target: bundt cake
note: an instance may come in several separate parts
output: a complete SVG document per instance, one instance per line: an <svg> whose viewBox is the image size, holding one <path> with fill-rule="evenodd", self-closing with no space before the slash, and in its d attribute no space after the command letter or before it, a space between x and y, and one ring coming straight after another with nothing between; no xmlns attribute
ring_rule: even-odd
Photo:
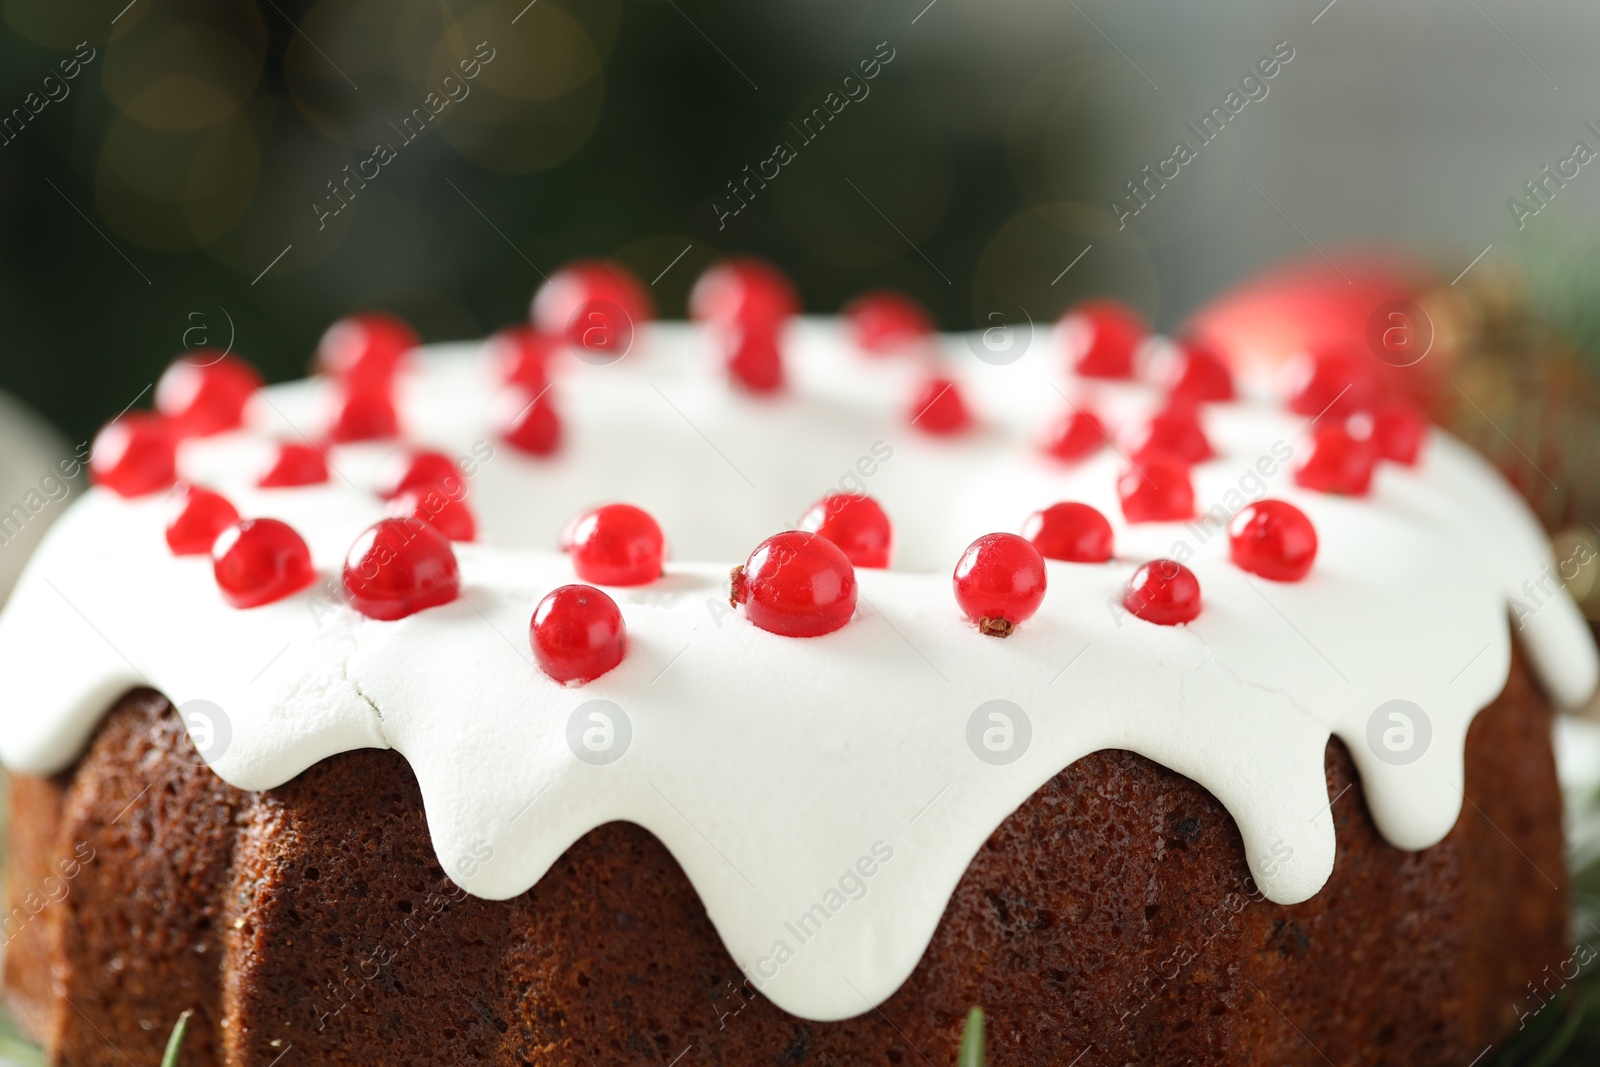
<svg viewBox="0 0 1600 1067"><path fill-rule="evenodd" d="M155 1063L178 1013L193 1009L183 1063L244 1067L305 1064L952 1064L968 1008L986 1009L992 1064L1467 1064L1510 1031L1567 941L1559 798L1550 745L1551 709L1587 700L1598 674L1591 634L1562 590L1545 536L1497 473L1377 381L1359 353L1308 352L1272 384L1239 380L1200 338L1158 339L1126 308L1094 301L1041 334L943 336L904 298L865 297L841 319L808 318L771 268L734 260L697 286L691 323L650 322L648 291L612 265L579 263L545 284L525 325L478 343L420 347L402 322L375 314L341 321L321 341L317 377L267 388L237 356L190 353L163 377L152 413L125 413L100 433L88 463L96 484L47 535L0 619L0 754L12 775L3 990L15 1016L57 1065Z"/></svg>

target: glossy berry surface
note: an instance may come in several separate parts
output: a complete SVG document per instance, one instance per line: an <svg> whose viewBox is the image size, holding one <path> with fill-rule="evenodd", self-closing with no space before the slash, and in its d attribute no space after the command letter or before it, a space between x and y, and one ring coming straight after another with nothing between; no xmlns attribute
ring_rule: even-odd
<svg viewBox="0 0 1600 1067"><path fill-rule="evenodd" d="M727 339L730 348L726 365L732 383L747 392L757 394L769 394L781 391L784 384L784 367L777 334L767 327L731 327Z"/></svg>
<svg viewBox="0 0 1600 1067"><path fill-rule="evenodd" d="M1326 413L1331 417L1340 417L1369 407L1377 395L1379 380L1373 358L1358 349L1335 348L1300 352L1290 357L1282 371L1282 389L1286 405L1292 412L1317 418Z"/></svg>
<svg viewBox="0 0 1600 1067"><path fill-rule="evenodd" d="M566 532L564 546L579 577L585 581L604 585L631 586L649 583L661 577L666 550L664 534L656 520L645 510L629 504L610 504L586 513L573 522Z"/></svg>
<svg viewBox="0 0 1600 1067"><path fill-rule="evenodd" d="M95 437L89 459L90 473L95 484L103 486L124 497L138 497L168 488L176 482L176 441L164 419L157 415L141 412L130 412L107 424Z"/></svg>
<svg viewBox="0 0 1600 1067"><path fill-rule="evenodd" d="M239 515L235 507L220 493L194 486L182 486L175 494L169 510L165 536L170 549L176 555L208 555L218 535L225 529L239 521Z"/></svg>
<svg viewBox="0 0 1600 1067"><path fill-rule="evenodd" d="M874 291L860 295L848 303L841 311L856 345L866 352L876 355L887 354L924 340L934 333L934 325L927 311L912 298L894 291Z"/></svg>
<svg viewBox="0 0 1600 1067"><path fill-rule="evenodd" d="M549 383L549 364L561 347L562 341L559 336L545 333L530 325L518 325L501 330L491 337L488 344L501 381L507 384L521 387L531 395L541 392Z"/></svg>
<svg viewBox="0 0 1600 1067"><path fill-rule="evenodd" d="M800 312L800 300L792 283L779 269L762 259L741 256L721 260L705 271L696 282L689 296L689 311L693 320L720 326L775 331L789 318Z"/></svg>
<svg viewBox="0 0 1600 1067"><path fill-rule="evenodd" d="M377 620L396 620L429 608L449 603L459 596L459 570L449 539L433 527L414 518L385 518L361 533L348 552L342 574L350 605L364 615Z"/></svg>
<svg viewBox="0 0 1600 1067"><path fill-rule="evenodd" d="M1201 609L1201 593L1199 584L1193 573L1181 564L1169 559L1157 559L1140 566L1129 580L1124 593L1123 606L1132 614L1145 621L1168 626L1186 623L1197 617Z"/></svg>
<svg viewBox="0 0 1600 1067"><path fill-rule="evenodd" d="M1155 347L1144 369L1145 378L1173 398L1195 402L1213 402L1232 400L1235 395L1233 377L1226 361L1215 348L1197 338L1182 338Z"/></svg>
<svg viewBox="0 0 1600 1067"><path fill-rule="evenodd" d="M326 483L329 479L329 471L326 458L320 450L308 443L286 442L279 445L278 450L267 470L258 480L257 485L263 488L293 487Z"/></svg>
<svg viewBox="0 0 1600 1067"><path fill-rule="evenodd" d="M1311 569L1318 549L1318 539L1310 519L1297 507L1282 500L1266 499L1246 505L1231 520L1228 528L1231 560L1241 569L1275 581L1294 582L1303 579Z"/></svg>
<svg viewBox="0 0 1600 1067"><path fill-rule="evenodd" d="M237 608L247 609L278 601L310 585L316 577L308 546L296 531L282 521L265 518L244 520L226 528L217 536L211 548L215 580L228 603Z"/></svg>
<svg viewBox="0 0 1600 1067"><path fill-rule="evenodd" d="M560 587L547 594L537 605L530 624L530 644L541 670L562 685L577 685L591 681L617 666L625 658L626 634L622 615L615 602L602 591L589 586L573 584Z"/></svg>
<svg viewBox="0 0 1600 1067"><path fill-rule="evenodd" d="M240 427L247 402L263 384L261 376L250 364L236 357L201 349L176 361L163 373L155 388L155 408L166 417L174 433L183 436L205 436Z"/></svg>
<svg viewBox="0 0 1600 1067"><path fill-rule="evenodd" d="M575 349L596 353L626 352L639 325L653 318L654 308L649 292L629 270L614 262L586 258L565 265L541 285L534 298L531 313L532 322L541 332L563 338Z"/></svg>
<svg viewBox="0 0 1600 1067"><path fill-rule="evenodd" d="M1135 352L1149 334L1149 326L1131 309L1116 301L1095 299L1081 303L1067 312L1060 321L1058 329L1064 345L1069 367L1076 374L1083 377L1118 379L1132 377Z"/></svg>
<svg viewBox="0 0 1600 1067"><path fill-rule="evenodd" d="M948 378L935 377L928 380L917 390L908 413L909 422L918 430L936 436L950 436L962 433L971 426L972 420L959 386Z"/></svg>
<svg viewBox="0 0 1600 1067"><path fill-rule="evenodd" d="M526 397L520 410L513 418L504 435L504 439L512 446L525 454L543 457L552 455L559 450L562 439L562 423L553 406L550 392L546 391L542 395Z"/></svg>
<svg viewBox="0 0 1600 1067"><path fill-rule="evenodd" d="M1100 450L1110 440L1104 425L1096 414L1075 406L1061 416L1048 428L1040 446L1045 453L1064 462L1071 463L1083 460Z"/></svg>
<svg viewBox="0 0 1600 1067"><path fill-rule="evenodd" d="M463 484L457 479L454 490L443 484L413 484L391 498L387 506L387 513L393 517L414 519L424 522L453 542L471 542L475 540L477 529L475 517L469 505L459 496Z"/></svg>
<svg viewBox="0 0 1600 1067"><path fill-rule="evenodd" d="M1036 512L1025 522L1022 534L1045 558L1071 562L1096 563L1109 560L1113 553L1113 531L1107 519L1093 506L1075 502L1061 502Z"/></svg>
<svg viewBox="0 0 1600 1067"><path fill-rule="evenodd" d="M1179 402L1153 414L1129 433L1124 444L1125 451L1135 460L1152 452L1166 453L1190 464L1202 462L1214 454L1201 424L1198 411L1192 404Z"/></svg>
<svg viewBox="0 0 1600 1067"><path fill-rule="evenodd" d="M381 387L345 387L337 396L328 433L329 439L337 443L344 443L392 438L399 434L398 415L389 389Z"/></svg>
<svg viewBox="0 0 1600 1067"><path fill-rule="evenodd" d="M842 550L853 566L860 568L885 568L889 566L892 552L892 528L889 518L877 501L866 495L837 493L826 496L812 505L800 519L800 530L821 535Z"/></svg>
<svg viewBox="0 0 1600 1067"><path fill-rule="evenodd" d="M364 312L338 320L322 336L317 349L317 365L321 371L357 388L387 388L409 352L420 344L415 331L397 316L381 312Z"/></svg>
<svg viewBox="0 0 1600 1067"><path fill-rule="evenodd" d="M1318 426L1301 446L1295 462L1294 479L1298 486L1326 493L1359 496L1368 493L1378 453L1369 433L1357 435L1349 424L1336 422Z"/></svg>
<svg viewBox="0 0 1600 1067"><path fill-rule="evenodd" d="M381 473L377 488L378 495L387 500L410 488L422 486L441 486L454 496L466 496L466 483L460 469L451 457L439 451L419 450L398 455L392 458Z"/></svg>
<svg viewBox="0 0 1600 1067"><path fill-rule="evenodd" d="M731 578L730 603L743 609L750 622L768 632L791 637L816 637L844 627L854 613L857 597L857 584L853 566L843 550L824 537L799 530L777 534L761 543L743 566L734 568Z"/></svg>
<svg viewBox="0 0 1600 1067"><path fill-rule="evenodd" d="M978 538L965 550L953 573L953 586L957 602L965 614L977 624L980 632L990 636L1006 637L1037 611L1045 596L1047 579L1043 557L1037 548L1025 538L1009 533L992 533Z"/></svg>
<svg viewBox="0 0 1600 1067"><path fill-rule="evenodd" d="M1371 436L1380 458L1408 466L1417 464L1428 430L1428 422L1420 410L1409 401L1396 397L1379 399L1370 413L1372 423Z"/></svg>
<svg viewBox="0 0 1600 1067"><path fill-rule="evenodd" d="M1170 521L1186 521L1194 516L1195 505L1189 465L1178 457L1152 452L1134 459L1131 466L1118 477L1117 489L1125 520L1131 523Z"/></svg>

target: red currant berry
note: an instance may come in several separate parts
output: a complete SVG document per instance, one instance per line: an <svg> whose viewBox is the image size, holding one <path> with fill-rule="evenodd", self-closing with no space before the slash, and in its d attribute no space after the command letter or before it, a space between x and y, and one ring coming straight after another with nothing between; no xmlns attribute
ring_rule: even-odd
<svg viewBox="0 0 1600 1067"><path fill-rule="evenodd" d="M349 316L334 323L322 336L317 351L317 363L320 370L355 387L387 387L409 352L421 343L414 330L400 318L383 312L367 312Z"/></svg>
<svg viewBox="0 0 1600 1067"><path fill-rule="evenodd" d="M315 580L316 574L307 545L295 530L281 521L265 518L243 520L226 528L218 534L210 549L215 579L225 599L235 608L247 609L280 600L308 586Z"/></svg>
<svg viewBox="0 0 1600 1067"><path fill-rule="evenodd" d="M511 445L526 454L543 457L552 455L559 449L562 438L562 425L552 403L548 389L545 393L527 398L505 432L504 439Z"/></svg>
<svg viewBox="0 0 1600 1067"><path fill-rule="evenodd" d="M1145 376L1153 385L1166 391L1171 397L1198 403L1231 400L1235 395L1233 377L1226 361L1218 351L1207 343L1195 338L1184 338L1154 347L1144 369Z"/></svg>
<svg viewBox="0 0 1600 1067"><path fill-rule="evenodd" d="M1061 461L1071 463L1078 462L1095 453L1106 444L1109 439L1104 425L1098 416L1086 410L1074 407L1062 415L1050 427L1041 443L1042 450L1047 454Z"/></svg>
<svg viewBox="0 0 1600 1067"><path fill-rule="evenodd" d="M1134 459L1130 467L1118 477L1117 489L1125 519L1131 523L1173 521L1185 521L1193 517L1195 508L1189 465L1177 457L1152 451Z"/></svg>
<svg viewBox="0 0 1600 1067"><path fill-rule="evenodd" d="M413 484L390 499L386 510L390 516L417 520L427 523L451 541L470 542L476 539L476 521L471 509L459 495L453 495L449 487L442 484ZM458 478L455 484L457 494L465 487Z"/></svg>
<svg viewBox="0 0 1600 1067"><path fill-rule="evenodd" d="M1157 559L1143 565L1136 570L1126 586L1123 601L1125 608L1136 617L1155 624L1171 626L1189 622L1199 615L1201 607L1200 586L1194 574L1181 564L1169 559Z"/></svg>
<svg viewBox="0 0 1600 1067"><path fill-rule="evenodd" d="M263 383L259 373L243 359L206 350L200 350L171 364L158 381L155 391L155 406L168 420L174 432L180 436L205 436L236 428L241 425L246 404Z"/></svg>
<svg viewBox="0 0 1600 1067"><path fill-rule="evenodd" d="M623 618L615 602L604 592L589 586L572 584L560 587L547 594L537 605L530 624L530 644L541 669L554 680L564 685L579 685L593 680L620 664L625 655L626 635Z"/></svg>
<svg viewBox="0 0 1600 1067"><path fill-rule="evenodd" d="M1377 458L1377 449L1369 436L1357 436L1348 424L1332 423L1317 427L1302 448L1296 463L1294 475L1296 484L1302 487L1328 493L1361 496L1368 492Z"/></svg>
<svg viewBox="0 0 1600 1067"><path fill-rule="evenodd" d="M567 264L548 279L535 294L531 312L532 322L543 332L564 338L575 348L583 351L626 353L637 326L653 318L654 310L649 293L632 273L617 263L593 259L583 259Z"/></svg>
<svg viewBox="0 0 1600 1067"><path fill-rule="evenodd" d="M525 389L532 396L545 389L549 382L549 363L562 343L558 336L544 333L531 326L519 325L503 329L490 338L488 346L502 382Z"/></svg>
<svg viewBox="0 0 1600 1067"><path fill-rule="evenodd" d="M317 448L309 444L288 442L280 444L272 463L256 484L263 488L293 487L326 483L329 479L329 469L325 455Z"/></svg>
<svg viewBox="0 0 1600 1067"><path fill-rule="evenodd" d="M466 484L461 471L454 460L440 451L419 450L394 456L386 465L379 480L376 491L381 498L389 499L408 489L419 486L440 486L455 497L466 496Z"/></svg>
<svg viewBox="0 0 1600 1067"><path fill-rule="evenodd" d="M1113 552L1113 533L1110 524L1098 510L1086 504L1063 501L1031 515L1024 525L1022 533L1045 558L1080 563L1095 563L1110 560Z"/></svg>
<svg viewBox="0 0 1600 1067"><path fill-rule="evenodd" d="M342 390L336 402L328 434L332 441L342 443L385 439L397 436L399 431L398 416L389 389L381 387L348 387Z"/></svg>
<svg viewBox="0 0 1600 1067"><path fill-rule="evenodd" d="M225 529L239 521L239 514L233 505L219 493L194 486L181 486L173 498L165 531L167 543L175 555L208 555L218 535Z"/></svg>
<svg viewBox="0 0 1600 1067"><path fill-rule="evenodd" d="M816 637L839 629L849 621L856 607L857 585L853 566L843 551L828 539L802 530L777 534L760 543L743 566L734 568L731 577L730 604L743 607L750 622L768 632L791 637Z"/></svg>
<svg viewBox="0 0 1600 1067"><path fill-rule="evenodd" d="M1010 533L992 533L975 540L965 551L954 570L953 583L956 600L967 616L977 623L981 634L1004 638L1035 613L1045 597L1047 579L1045 566L1039 550L1028 540Z"/></svg>
<svg viewBox="0 0 1600 1067"><path fill-rule="evenodd" d="M1416 465L1428 431L1428 421L1414 404L1399 397L1389 397L1378 400L1371 413L1373 442L1381 458L1409 466Z"/></svg>
<svg viewBox="0 0 1600 1067"><path fill-rule="evenodd" d="M665 540L659 525L648 512L629 504L611 504L590 511L571 524L565 536L565 546L578 576L585 581L605 585L632 586L651 582L662 576L665 553Z"/></svg>
<svg viewBox="0 0 1600 1067"><path fill-rule="evenodd" d="M1300 352L1290 357L1282 372L1283 390L1287 407L1295 413L1317 417L1326 412L1336 418L1370 407L1378 392L1379 382L1373 360L1363 352L1353 349L1334 348Z"/></svg>
<svg viewBox="0 0 1600 1067"><path fill-rule="evenodd" d="M813 504L801 518L798 524L801 530L823 536L842 550L853 566L860 568L887 568L890 562L892 547L892 530L890 520L878 502L864 494L830 494Z"/></svg>
<svg viewBox="0 0 1600 1067"><path fill-rule="evenodd" d="M1275 581L1286 582L1300 581L1309 572L1318 550L1318 539L1311 521L1300 509L1282 500L1268 499L1249 504L1238 512L1229 523L1230 554L1235 565L1244 570Z"/></svg>
<svg viewBox="0 0 1600 1067"><path fill-rule="evenodd" d="M971 426L972 420L959 387L949 378L935 377L928 380L920 387L909 410L909 418L912 425L923 432L937 436L949 436L962 433Z"/></svg>
<svg viewBox="0 0 1600 1067"><path fill-rule="evenodd" d="M1181 401L1152 415L1149 420L1130 433L1124 447L1134 460L1150 452L1163 452L1191 464L1204 461L1214 454L1201 425L1197 409Z"/></svg>
<svg viewBox="0 0 1600 1067"><path fill-rule="evenodd" d="M1079 304L1061 318L1059 328L1071 371L1082 377L1111 378L1132 377L1135 351L1149 334L1149 327L1134 311L1119 302L1103 299L1092 299Z"/></svg>
<svg viewBox="0 0 1600 1067"><path fill-rule="evenodd" d="M736 327L730 328L730 351L727 361L727 369L734 384L753 394L770 394L781 390L784 384L784 368L776 334L766 327Z"/></svg>
<svg viewBox="0 0 1600 1067"><path fill-rule="evenodd" d="M875 291L863 294L849 302L841 312L846 321L855 344L867 353L878 355L893 352L926 339L934 333L934 326L928 313L918 302L900 293L891 291Z"/></svg>
<svg viewBox="0 0 1600 1067"><path fill-rule="evenodd" d="M351 606L364 615L379 620L396 620L429 608L452 602L459 596L459 569L449 540L437 529L414 518L386 518L371 526L358 537L347 554L342 576Z"/></svg>
<svg viewBox="0 0 1600 1067"><path fill-rule="evenodd" d="M94 483L107 487L122 497L137 497L165 489L173 485L176 479L176 441L164 419L151 413L133 412L121 416L101 429L94 440L88 461Z"/></svg>
<svg viewBox="0 0 1600 1067"><path fill-rule="evenodd" d="M721 260L705 271L696 282L689 297L689 311L694 320L723 327L742 327L772 332L800 311L800 302L795 289L787 277L770 263L757 258L740 256Z"/></svg>

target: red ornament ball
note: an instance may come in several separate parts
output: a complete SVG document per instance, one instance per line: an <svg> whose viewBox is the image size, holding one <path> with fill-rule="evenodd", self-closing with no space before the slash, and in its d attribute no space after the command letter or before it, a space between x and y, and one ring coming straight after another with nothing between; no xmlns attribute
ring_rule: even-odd
<svg viewBox="0 0 1600 1067"><path fill-rule="evenodd" d="M1145 378L1173 398L1198 403L1232 400L1235 395L1233 378L1227 362L1217 350L1204 341L1189 336L1154 347L1144 368Z"/></svg>
<svg viewBox="0 0 1600 1067"><path fill-rule="evenodd" d="M967 430L972 424L972 419L958 385L952 379L936 377L928 380L919 388L910 407L908 416L912 425L923 432L936 436L954 436Z"/></svg>
<svg viewBox="0 0 1600 1067"><path fill-rule="evenodd" d="M1119 379L1132 377L1135 352L1150 333L1148 324L1131 309L1119 302L1105 299L1092 299L1079 304L1067 312L1059 322L1058 328L1071 371L1082 377Z"/></svg>
<svg viewBox="0 0 1600 1067"><path fill-rule="evenodd" d="M343 387L336 400L328 434L330 440L337 443L345 443L393 438L399 434L398 416L389 388L380 386Z"/></svg>
<svg viewBox="0 0 1600 1067"><path fill-rule="evenodd" d="M1201 608L1200 586L1194 574L1181 564L1169 559L1156 559L1139 567L1129 581L1124 592L1123 606L1132 614L1148 622L1170 626L1189 622L1198 616Z"/></svg>
<svg viewBox="0 0 1600 1067"><path fill-rule="evenodd" d="M625 656L626 634L622 615L615 602L604 592L590 586L573 584L560 587L547 594L537 605L530 624L530 644L541 670L562 685L578 685L591 681L617 666Z"/></svg>
<svg viewBox="0 0 1600 1067"><path fill-rule="evenodd" d="M854 613L857 597L857 584L853 566L843 550L825 537L800 530L777 534L760 543L743 566L734 568L731 577L730 604L743 607L750 622L763 630L789 637L816 637L844 627Z"/></svg>
<svg viewBox="0 0 1600 1067"><path fill-rule="evenodd" d="M1412 467L1417 463L1428 432L1428 422L1420 410L1411 402L1399 397L1386 397L1378 400L1370 413L1372 424L1372 439L1380 458Z"/></svg>
<svg viewBox="0 0 1600 1067"><path fill-rule="evenodd" d="M1080 462L1100 449L1110 440L1104 425L1099 417L1085 409L1073 407L1060 417L1050 426L1041 442L1041 450L1058 460L1068 463Z"/></svg>
<svg viewBox="0 0 1600 1067"><path fill-rule="evenodd" d="M629 504L611 504L596 509L581 516L570 525L566 533L564 546L579 577L585 581L604 585L631 586L646 584L661 577L666 550L664 534L656 520L645 510Z"/></svg>
<svg viewBox="0 0 1600 1067"><path fill-rule="evenodd" d="M1214 454L1202 427L1197 409L1191 404L1180 401L1157 412L1131 432L1124 444L1126 451L1134 460L1150 452L1159 452L1174 456L1190 464L1202 462Z"/></svg>
<svg viewBox="0 0 1600 1067"><path fill-rule="evenodd" d="M243 520L224 529L215 539L210 549L215 579L225 599L235 608L247 609L278 601L312 584L316 576L308 546L295 530L281 521L265 518Z"/></svg>
<svg viewBox="0 0 1600 1067"><path fill-rule="evenodd" d="M310 444L286 442L281 444L269 467L258 480L257 485L263 488L278 488L302 486L326 483L329 479L329 470L326 457L320 450Z"/></svg>
<svg viewBox="0 0 1600 1067"><path fill-rule="evenodd" d="M1005 638L1037 611L1045 596L1047 580L1045 565L1040 551L1028 540L1011 533L991 533L977 539L965 550L954 571L953 584L956 600L967 616L978 624L980 632L990 636Z"/></svg>
<svg viewBox="0 0 1600 1067"><path fill-rule="evenodd" d="M95 437L89 457L89 468L93 481L124 497L138 497L169 488L176 482L176 441L165 419L152 413L130 412L108 423Z"/></svg>
<svg viewBox="0 0 1600 1067"><path fill-rule="evenodd" d="M853 566L860 568L887 568L890 563L892 548L892 528L889 518L877 501L863 494L834 493L826 496L812 505L800 519L799 526L801 530L822 536L840 548Z"/></svg>
<svg viewBox="0 0 1600 1067"><path fill-rule="evenodd" d="M560 337L581 354L619 358L628 350L637 327L653 318L654 307L649 292L631 272L616 262L583 258L566 265L548 278L535 294L531 310L532 323L542 332Z"/></svg>
<svg viewBox="0 0 1600 1067"><path fill-rule="evenodd" d="M693 320L723 327L775 331L789 318L800 312L800 301L796 290L785 274L767 261L753 257L739 256L721 260L710 267L697 280L689 296L689 311Z"/></svg>
<svg viewBox="0 0 1600 1067"><path fill-rule="evenodd" d="M888 354L923 341L935 332L931 318L921 304L906 295L892 291L873 291L862 294L845 305L841 312L856 345L868 354L879 355Z"/></svg>
<svg viewBox="0 0 1600 1067"><path fill-rule="evenodd" d="M1370 436L1370 426L1364 428L1366 432L1357 434L1348 423L1332 422L1317 426L1307 442L1303 443L1296 459L1294 475L1296 485L1326 493L1361 497L1368 492L1378 456L1377 449Z"/></svg>
<svg viewBox="0 0 1600 1067"><path fill-rule="evenodd" d="M1298 352L1289 358L1282 372L1282 389L1286 405L1292 412L1317 418L1325 414L1337 418L1370 407L1379 392L1379 379L1373 358L1358 349L1332 348Z"/></svg>
<svg viewBox="0 0 1600 1067"><path fill-rule="evenodd" d="M785 381L783 361L776 332L768 326L735 326L729 328L727 341L729 348L726 366L732 383L747 392L760 395L771 394L781 391Z"/></svg>
<svg viewBox="0 0 1600 1067"><path fill-rule="evenodd" d="M318 345L316 361L320 370L356 388L388 387L409 352L421 343L414 330L399 317L384 312L363 312L338 320L323 335Z"/></svg>
<svg viewBox="0 0 1600 1067"><path fill-rule="evenodd" d="M350 606L370 618L388 621L402 618L422 610L448 603L459 597L459 568L449 540L435 528L414 518L385 518L361 533L348 552L342 575Z"/></svg>
<svg viewBox="0 0 1600 1067"><path fill-rule="evenodd" d="M252 366L240 358L207 350L199 350L172 363L162 375L155 388L155 407L168 421L174 433L180 436L206 436L240 427L247 402L263 384L262 378Z"/></svg>
<svg viewBox="0 0 1600 1067"><path fill-rule="evenodd" d="M1099 563L1111 559L1113 552L1113 531L1107 519L1093 506L1075 502L1061 502L1034 513L1024 524L1022 534L1045 558L1078 563Z"/></svg>
<svg viewBox="0 0 1600 1067"><path fill-rule="evenodd" d="M559 450L562 439L562 422L555 410L550 393L547 389L543 394L523 396L523 406L512 419L504 434L506 442L525 454L541 457L551 456Z"/></svg>
<svg viewBox="0 0 1600 1067"><path fill-rule="evenodd" d="M562 342L558 336L545 333L529 325L518 325L501 330L490 338L488 346L502 382L523 388L531 395L536 395L549 384L549 362L560 349Z"/></svg>
<svg viewBox="0 0 1600 1067"><path fill-rule="evenodd" d="M1303 579L1311 569L1318 549L1317 535L1309 518L1298 507L1281 500L1267 499L1248 504L1236 514L1229 523L1230 559L1241 569L1274 581L1293 582Z"/></svg>
<svg viewBox="0 0 1600 1067"><path fill-rule="evenodd" d="M165 530L166 541L174 555L209 555L218 535L225 529L239 521L240 517L235 507L220 493L194 486L180 486L172 501Z"/></svg>
<svg viewBox="0 0 1600 1067"><path fill-rule="evenodd" d="M408 489L421 486L441 486L454 496L466 496L466 483L460 468L451 457L441 452L429 450L419 450L396 456L386 464L377 487L377 494L385 500L394 497Z"/></svg>
<svg viewBox="0 0 1600 1067"><path fill-rule="evenodd" d="M1189 464L1178 457L1150 450L1132 461L1132 465L1118 477L1117 490L1125 519L1131 523L1175 521L1186 521L1194 517L1195 505Z"/></svg>
<svg viewBox="0 0 1600 1067"><path fill-rule="evenodd" d="M386 511L392 517L418 520L428 524L452 542L473 542L476 537L476 521L472 511L461 495L464 487L458 479L453 490L445 484L413 484L390 499Z"/></svg>

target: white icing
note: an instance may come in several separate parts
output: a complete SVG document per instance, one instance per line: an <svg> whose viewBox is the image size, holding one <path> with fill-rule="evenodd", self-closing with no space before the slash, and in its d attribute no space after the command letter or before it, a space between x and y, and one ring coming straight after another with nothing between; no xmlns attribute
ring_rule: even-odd
<svg viewBox="0 0 1600 1067"><path fill-rule="evenodd" d="M1536 589L1550 550L1534 520L1487 464L1446 434L1433 432L1418 469L1383 465L1366 500L1299 491L1280 457L1260 488L1248 472L1298 440L1305 422L1257 402L1214 406L1204 416L1219 457L1195 469L1202 509L1240 488L1292 500L1314 520L1322 550L1307 581L1281 585L1245 574L1227 562L1226 535L1179 524L1124 525L1113 490L1120 459L1111 449L1072 469L1035 456L1027 442L1070 394L1119 421L1152 401L1137 388L1062 381L1057 350L1043 343L1008 367L972 360L961 337L944 343L982 428L959 441L934 440L907 428L904 408L918 372L908 360L868 360L851 351L834 322L799 320L790 328L790 394L758 401L730 391L704 337L690 325L657 325L619 365L567 365L555 394L569 436L559 459L533 460L494 440L501 405L490 364L475 345L435 348L403 382L401 410L413 441L480 458L470 484L484 544L458 546L464 599L394 623L369 620L315 592L245 612L224 605L205 558L171 558L162 539L163 503L91 491L46 538L0 622L0 758L20 772L55 773L74 761L111 701L135 684L224 708L232 739L211 763L241 789L270 789L337 751L393 746L417 773L438 858L467 891L496 900L526 891L575 839L608 820L632 820L659 836L688 874L730 952L760 990L789 1012L816 1020L854 1016L887 998L914 968L970 859L996 825L1062 768L1098 748L1132 749L1192 778L1216 794L1238 823L1256 881L1275 902L1304 901L1328 879L1336 854L1323 754L1331 733L1350 746L1379 829L1400 848L1423 849L1446 835L1462 807L1462 742L1473 715L1498 695L1510 669L1509 601L1522 601L1520 641L1543 684L1560 704L1579 704L1596 686L1597 658L1584 622L1562 592ZM764 633L725 607L727 569L874 454L861 483L895 520L899 571L860 571L860 613L840 632L804 641ZM674 552L666 578L642 589L614 590L630 634L623 665L583 688L560 688L532 665L526 626L538 597L575 577L555 546L561 525L582 509L614 499L640 504L659 517ZM274 437L318 436L327 386L312 381L273 388L252 406L249 431L184 445L183 474L227 493L245 514L282 517L306 535L323 578L334 580L349 543L383 512L371 489L392 446L336 447L332 484L304 489L252 489ZM1005 641L982 637L957 611L948 574L968 541L1062 498L1098 505L1117 531L1117 561L1104 565L1049 564L1049 592L1039 613ZM1191 546L1205 610L1187 627L1154 626L1110 610L1136 563L1173 553L1179 539ZM567 744L568 717L596 698L624 708L633 736L624 757L606 766L580 761ZM1398 698L1425 708L1433 736L1421 759L1401 767L1378 759L1366 738L1373 710ZM968 749L968 717L992 699L1024 708L1033 736L1020 760L996 767ZM819 903L829 918L803 939L795 921Z"/></svg>

